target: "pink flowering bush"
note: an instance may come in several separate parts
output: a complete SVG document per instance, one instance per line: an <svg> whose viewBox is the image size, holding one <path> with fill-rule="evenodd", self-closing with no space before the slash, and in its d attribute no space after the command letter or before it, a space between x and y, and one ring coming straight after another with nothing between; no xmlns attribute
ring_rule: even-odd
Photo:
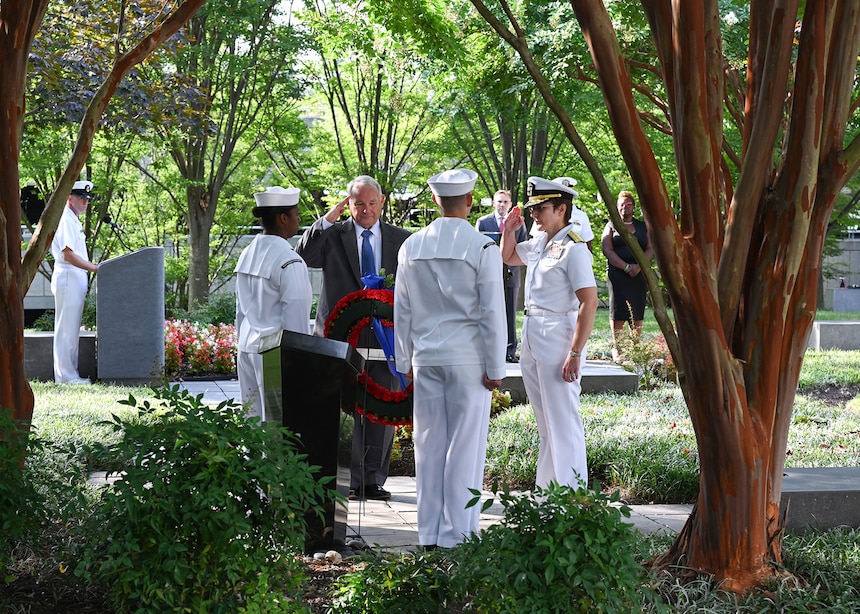
<svg viewBox="0 0 860 614"><path fill-rule="evenodd" d="M236 369L236 355L237 341L235 327L231 324L217 324L203 325L185 320L166 320L165 325L165 370L168 375L183 374L196 375L212 373L234 373Z"/></svg>

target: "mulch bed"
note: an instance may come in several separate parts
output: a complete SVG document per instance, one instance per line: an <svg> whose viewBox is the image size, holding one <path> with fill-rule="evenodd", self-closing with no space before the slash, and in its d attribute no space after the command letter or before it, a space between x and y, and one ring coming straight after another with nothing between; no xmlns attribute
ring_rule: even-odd
<svg viewBox="0 0 860 614"><path fill-rule="evenodd" d="M838 407L843 406L857 396L860 392L860 385L851 384L853 385L822 385L809 388L805 388L799 391L800 394L814 400L821 401L832 407Z"/></svg>

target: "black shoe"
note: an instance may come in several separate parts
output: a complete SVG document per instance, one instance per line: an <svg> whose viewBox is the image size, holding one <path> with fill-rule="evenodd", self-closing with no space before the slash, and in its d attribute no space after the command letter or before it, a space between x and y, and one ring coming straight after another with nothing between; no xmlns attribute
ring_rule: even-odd
<svg viewBox="0 0 860 614"><path fill-rule="evenodd" d="M351 500L357 500L358 498L356 489L349 489L348 495L348 499Z"/></svg>
<svg viewBox="0 0 860 614"><path fill-rule="evenodd" d="M514 355L508 355L506 358L506 362L511 363L518 363L518 360L516 356Z"/></svg>
<svg viewBox="0 0 860 614"><path fill-rule="evenodd" d="M362 492L362 498L369 500L389 500L391 497L391 493L378 485L367 485Z"/></svg>

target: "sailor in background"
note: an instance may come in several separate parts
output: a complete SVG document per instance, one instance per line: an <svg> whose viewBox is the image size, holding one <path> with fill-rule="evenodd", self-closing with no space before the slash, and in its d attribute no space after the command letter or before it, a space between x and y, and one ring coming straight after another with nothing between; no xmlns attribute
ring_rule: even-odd
<svg viewBox="0 0 860 614"><path fill-rule="evenodd" d="M516 243L514 232L525 223L517 207L508 215L501 243L502 256L507 264L526 265L525 307L520 362L526 393L535 413L540 439L536 481L538 486L545 487L552 481L571 486L587 485L588 478L584 433L579 413L582 368L585 361L586 343L593 327L598 301L591 254L582 236L575 232L571 219L573 191L570 187L538 177L529 177L528 182L528 200L526 205L539 232L527 242Z"/></svg>
<svg viewBox="0 0 860 614"><path fill-rule="evenodd" d="M505 299L507 326L507 338L506 361L512 363L518 362L516 354L518 345L516 323L516 305L519 295L522 273L521 268L503 264ZM504 227L504 220L512 205L511 193L507 190L498 190L493 197L494 212L479 218L475 226L477 230L495 239L496 243L500 243L501 233ZM521 227L515 235L518 242L524 241L528 238L525 227Z"/></svg>
<svg viewBox="0 0 860 614"><path fill-rule="evenodd" d="M93 183L89 181L78 181L74 183L51 245L51 251L54 261L51 283L51 289L55 299L55 314L53 348L54 377L56 382L78 384L88 384L91 380L80 377L78 368L80 328L87 289L87 272L97 273L99 266L88 259L85 235L79 218L87 209L89 202L93 197Z"/></svg>
<svg viewBox="0 0 860 614"><path fill-rule="evenodd" d="M296 234L300 223L298 208L300 189L294 188L270 187L264 192L254 194L256 205L252 210L254 217L260 218L263 230L241 254L236 267L236 329L238 338L237 369L242 402L246 405L248 416L259 416L263 422L277 419L265 413L262 365L262 356L258 353L260 338L285 329L310 335L310 312L312 301L312 292L306 264L287 241Z"/></svg>

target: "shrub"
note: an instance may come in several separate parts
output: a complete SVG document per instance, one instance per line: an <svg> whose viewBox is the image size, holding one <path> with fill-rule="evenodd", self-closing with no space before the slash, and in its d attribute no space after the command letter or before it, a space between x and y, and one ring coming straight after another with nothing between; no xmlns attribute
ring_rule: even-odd
<svg viewBox="0 0 860 614"><path fill-rule="evenodd" d="M509 391L502 391L498 389L493 389L492 392L490 412L491 416L494 416L502 412L507 410L511 407L512 399Z"/></svg>
<svg viewBox="0 0 860 614"><path fill-rule="evenodd" d="M38 512L42 509L43 500L33 485L23 463L24 456L28 443L28 432L19 422L13 420L11 411L0 407L0 464L0 474L3 478L0 482L0 508L3 512L0 522L0 569L5 568L9 561L8 557L12 543L40 524Z"/></svg>
<svg viewBox="0 0 860 614"><path fill-rule="evenodd" d="M403 459L403 449L406 444L412 447L413 431L412 424L395 426L390 459L392 463L397 463Z"/></svg>
<svg viewBox="0 0 860 614"><path fill-rule="evenodd" d="M236 319L236 296L232 293L217 293L210 296L207 304L201 305L197 305L188 311L174 310L174 317L177 319L185 319L202 326L226 324L234 324Z"/></svg>
<svg viewBox="0 0 860 614"><path fill-rule="evenodd" d="M283 599L284 594L296 599L304 578L304 564L294 555L304 547L306 509L320 515L325 489L314 477L314 471L296 451L292 434L273 423L260 424L257 418L246 418L240 405L227 400L214 409L201 404L202 395L194 397L176 387L154 391L160 402L154 407L147 401L139 405L132 395L123 403L139 410L131 420L114 417L114 426L123 435L118 444L94 447L93 456L110 456L126 463L120 479L104 490L100 504L83 529L87 543L75 572L89 581L98 581L109 588L110 597L121 609L155 609L163 611L231 612L243 608L269 612L297 610L297 601Z"/></svg>
<svg viewBox="0 0 860 614"><path fill-rule="evenodd" d="M88 293L85 298L84 306L82 312L81 325L84 330L92 331L96 329L97 319L96 305L97 301L96 296L92 293ZM55 310L53 308L44 310L29 328L36 331L53 331L55 328Z"/></svg>
<svg viewBox="0 0 860 614"><path fill-rule="evenodd" d="M616 333L616 340L617 348L621 356L620 363L626 370L637 373L640 377L639 384L642 389L649 390L655 388L663 382L672 382L677 383L677 370L665 339L662 334L655 335L640 333L627 327Z"/></svg>
<svg viewBox="0 0 860 614"><path fill-rule="evenodd" d="M535 488L531 494L513 495L506 491L497 494L505 508L504 519L465 541L460 547L458 573L466 584L464 589L473 607L482 612L628 612L642 610L643 601L657 601L657 596L641 588L648 576L634 555L637 536L632 526L621 520L630 516L630 508L615 506L617 495L610 496L582 488L576 489L552 483L546 488ZM477 503L481 494L475 490L472 505ZM485 502L485 508L492 504L492 500Z"/></svg>
<svg viewBox="0 0 860 614"><path fill-rule="evenodd" d="M55 309L48 309L43 311L33 323L30 328L36 331L54 331Z"/></svg>
<svg viewBox="0 0 860 614"><path fill-rule="evenodd" d="M338 579L333 590L333 611L347 613L428 613L448 611L504 612L610 612L624 613L642 610L646 603L658 611L663 608L658 596L646 586L647 574L636 558L637 533L621 519L630 516L629 508L616 506L617 499L594 491L553 485L530 494L514 495L507 491L496 492L506 509L503 521L486 529L452 549L367 559L357 570ZM474 490L475 498L471 504L477 503L481 494Z"/></svg>

